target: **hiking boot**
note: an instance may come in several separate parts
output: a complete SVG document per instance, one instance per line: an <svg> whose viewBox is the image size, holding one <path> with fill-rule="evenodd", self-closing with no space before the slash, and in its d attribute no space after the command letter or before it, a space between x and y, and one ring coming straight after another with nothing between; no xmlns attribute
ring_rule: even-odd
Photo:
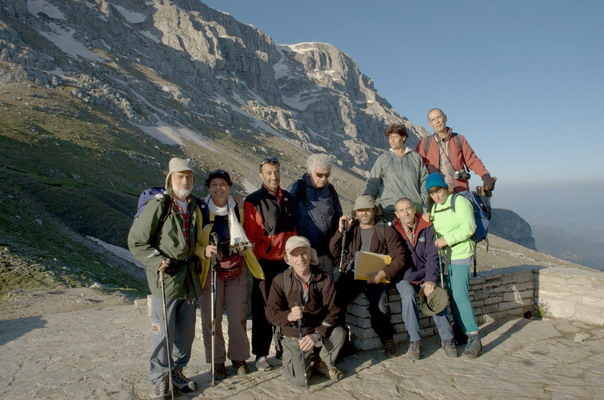
<svg viewBox="0 0 604 400"><path fill-rule="evenodd" d="M266 356L261 356L256 358L255 365L257 370L260 371L267 371L273 368L272 367L269 363Z"/></svg>
<svg viewBox="0 0 604 400"><path fill-rule="evenodd" d="M155 384L153 389L154 389L153 399L157 400L161 399L162 400L171 398L169 383L167 375Z"/></svg>
<svg viewBox="0 0 604 400"><path fill-rule="evenodd" d="M468 339L467 344L463 353L463 355L469 358L475 358L479 356L482 350L482 345L480 337L477 335L468 335Z"/></svg>
<svg viewBox="0 0 604 400"><path fill-rule="evenodd" d="M449 357L458 357L458 353L454 339L450 339L446 340L443 340L441 343L443 350L444 348L445 354Z"/></svg>
<svg viewBox="0 0 604 400"><path fill-rule="evenodd" d="M186 377L183 373L183 368L175 368L172 379L173 381L174 388L178 390L182 393L188 393L196 391L198 388L196 382Z"/></svg>
<svg viewBox="0 0 604 400"><path fill-rule="evenodd" d="M313 364L313 370L317 373L328 378L333 381L337 381L341 380L343 376L343 372L335 367L331 367L326 364L321 359Z"/></svg>
<svg viewBox="0 0 604 400"><path fill-rule="evenodd" d="M418 341L414 341L410 342L408 350L406 354L410 359L415 361L420 359L421 357L421 347L419 339Z"/></svg>
<svg viewBox="0 0 604 400"><path fill-rule="evenodd" d="M283 350L277 350L275 354L275 358L278 360L282 360L283 356Z"/></svg>
<svg viewBox="0 0 604 400"><path fill-rule="evenodd" d="M232 360L232 365L235 370L237 375L245 375L249 374L250 371L246 361L244 360Z"/></svg>
<svg viewBox="0 0 604 400"><path fill-rule="evenodd" d="M385 355L389 358L392 358L398 356L398 353L396 345L393 339L388 339L383 342L383 347Z"/></svg>
<svg viewBox="0 0 604 400"><path fill-rule="evenodd" d="M214 379L217 380L223 380L227 377L225 365L224 363L215 363L214 366Z"/></svg>

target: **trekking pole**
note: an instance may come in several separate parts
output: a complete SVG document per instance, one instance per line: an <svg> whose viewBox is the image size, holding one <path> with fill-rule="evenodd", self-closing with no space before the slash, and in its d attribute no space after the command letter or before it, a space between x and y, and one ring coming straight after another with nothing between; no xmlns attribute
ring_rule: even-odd
<svg viewBox="0 0 604 400"><path fill-rule="evenodd" d="M306 362L305 353L302 349L301 351L301 355L302 363L304 369L304 373L305 387L307 394L309 389L308 386L308 379L307 375ZM297 321L297 322L299 333L299 338L301 341L303 337L302 328L302 323L303 319L302 318ZM300 304L295 302L295 306L300 306ZM302 309L303 311L303 306Z"/></svg>
<svg viewBox="0 0 604 400"><path fill-rule="evenodd" d="M440 274L441 288L445 289L444 282L443 263L442 250L440 249L438 249L438 266Z"/></svg>
<svg viewBox="0 0 604 400"><path fill-rule="evenodd" d="M211 346L212 350L211 361L211 378L212 386L216 385L215 384L215 333L216 329L215 325L216 321L216 280L217 276L216 267L217 258L215 254L211 256L211 290L212 294L211 299ZM218 246L219 240L218 236L214 231L210 235L210 240L213 245Z"/></svg>
<svg viewBox="0 0 604 400"><path fill-rule="evenodd" d="M164 273L163 269L159 269L159 275L161 287L162 299L163 310L164 324L166 345L168 362L169 374L169 383L171 399L174 400L174 394L172 372L173 372L172 361L171 340L170 342L169 333L168 322L166 300L164 280Z"/></svg>
<svg viewBox="0 0 604 400"><path fill-rule="evenodd" d="M345 248L345 242L347 230L348 229L346 220L344 220L343 223L342 241L341 246L340 262L338 270L339 270L340 275L342 274L344 262Z"/></svg>

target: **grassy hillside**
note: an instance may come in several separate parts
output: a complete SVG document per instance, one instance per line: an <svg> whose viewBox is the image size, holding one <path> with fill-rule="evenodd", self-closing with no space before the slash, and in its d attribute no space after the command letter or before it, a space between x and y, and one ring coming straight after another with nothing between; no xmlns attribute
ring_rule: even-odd
<svg viewBox="0 0 604 400"><path fill-rule="evenodd" d="M98 282L114 288L129 288L139 294L146 293L146 284L130 276L83 236L91 236L115 245L126 247L126 238L140 191L146 187L163 185L167 161L173 156L192 157L198 172L197 195L205 195L203 181L208 172L216 168L228 169L235 181L234 192L243 197L253 188L259 187L258 164L263 157L278 156L282 164L282 185L286 187L303 173L307 152L288 141L269 135L247 135L245 127L232 126L219 133L205 128L201 119L196 129L204 134L213 150L190 143L182 147L162 144L99 106L94 106L61 89L48 89L24 82L3 86L0 91L0 182L4 189L0 195L0 272L1 296L17 288L41 288L59 285L76 286ZM352 202L362 189L364 181L358 176L334 167L332 180L340 194L345 209L350 209Z"/></svg>

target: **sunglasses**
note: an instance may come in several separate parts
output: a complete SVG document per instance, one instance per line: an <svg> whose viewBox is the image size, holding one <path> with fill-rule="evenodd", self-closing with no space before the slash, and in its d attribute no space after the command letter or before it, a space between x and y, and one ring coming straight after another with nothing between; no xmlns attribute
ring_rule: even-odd
<svg viewBox="0 0 604 400"><path fill-rule="evenodd" d="M274 157L268 157L264 159L263 159L260 165L261 168L264 164L268 163L280 165L279 160L278 158Z"/></svg>
<svg viewBox="0 0 604 400"><path fill-rule="evenodd" d="M317 178L321 179L325 177L329 178L330 177L330 173L320 173L314 172L314 174L315 174Z"/></svg>

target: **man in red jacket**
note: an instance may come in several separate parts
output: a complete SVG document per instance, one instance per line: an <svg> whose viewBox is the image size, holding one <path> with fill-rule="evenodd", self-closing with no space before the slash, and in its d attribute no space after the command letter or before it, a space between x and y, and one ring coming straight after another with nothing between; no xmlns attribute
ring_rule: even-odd
<svg viewBox="0 0 604 400"><path fill-rule="evenodd" d="M416 148L416 152L422 156L429 173L440 171L443 175L448 186L457 192L469 189L469 174L466 170L471 170L482 178L484 190L490 191L494 190L495 181L468 143L464 136L454 132L446 125L447 117L441 109L433 108L428 113L428 121L435 133L421 139Z"/></svg>
<svg viewBox="0 0 604 400"><path fill-rule="evenodd" d="M278 158L266 158L261 162L259 176L263 184L259 190L247 196L244 203L244 222L243 227L247 236L254 246L254 252L264 272L265 280L254 278L251 295L252 321L252 351L256 356L256 369L261 370L267 370L272 368L267 359L274 330L265 315L265 308L273 278L287 269L288 265L284 261L286 241L292 236L296 235L295 202L291 195L280 187L280 166ZM282 350L276 333L275 338L275 345L277 352L277 358L281 358Z"/></svg>

